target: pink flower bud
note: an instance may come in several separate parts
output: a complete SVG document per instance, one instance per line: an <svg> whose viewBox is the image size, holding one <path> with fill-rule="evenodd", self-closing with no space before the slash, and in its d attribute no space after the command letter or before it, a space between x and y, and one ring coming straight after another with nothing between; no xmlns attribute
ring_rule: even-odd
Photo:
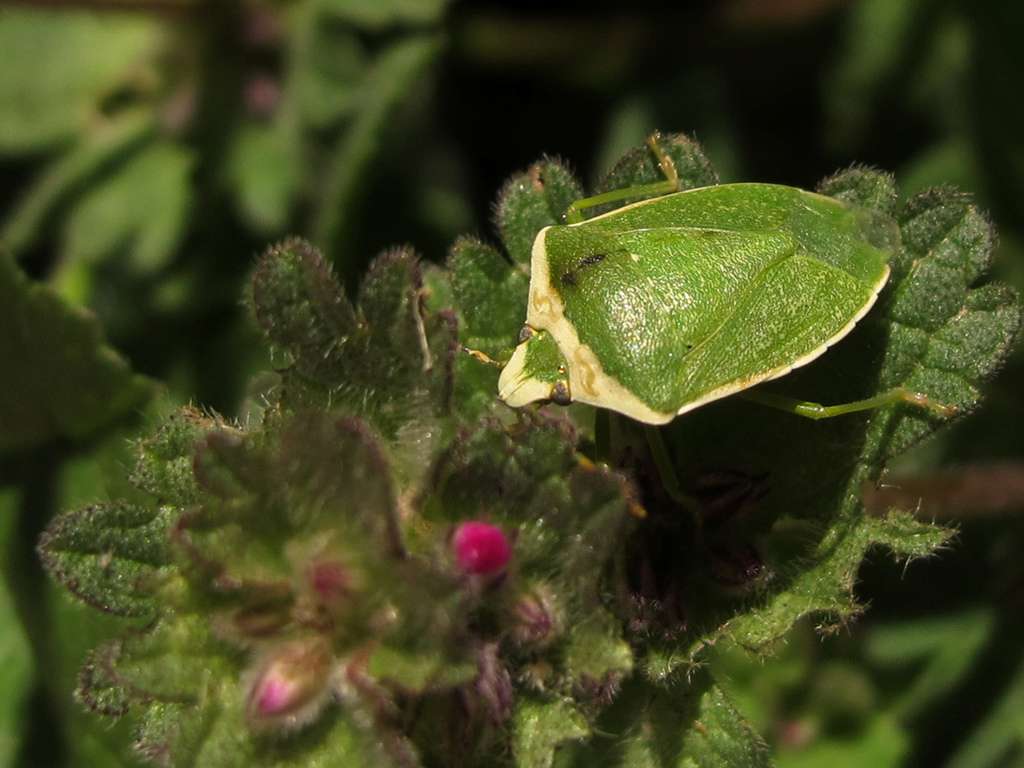
<svg viewBox="0 0 1024 768"><path fill-rule="evenodd" d="M307 571L309 585L321 603L331 606L335 606L344 602L351 594L355 587L353 574L349 568L337 561L323 560L312 564Z"/></svg>
<svg viewBox="0 0 1024 768"><path fill-rule="evenodd" d="M291 642L271 649L258 660L247 679L247 710L250 721L256 727L278 726L287 729L294 729L312 721L322 708L328 697L331 658L328 643L321 638L317 637Z"/></svg>
<svg viewBox="0 0 1024 768"><path fill-rule="evenodd" d="M460 568L466 573L484 575L489 575L501 572L506 566L511 556L511 546L506 535L499 527L484 522L474 521L460 524L456 530L452 541L457 562Z"/></svg>
<svg viewBox="0 0 1024 768"><path fill-rule="evenodd" d="M279 674L280 670L270 670L271 674L261 680L260 686L255 689L253 693L254 706L260 716L272 716L280 714L289 709L301 694L298 682L283 675Z"/></svg>

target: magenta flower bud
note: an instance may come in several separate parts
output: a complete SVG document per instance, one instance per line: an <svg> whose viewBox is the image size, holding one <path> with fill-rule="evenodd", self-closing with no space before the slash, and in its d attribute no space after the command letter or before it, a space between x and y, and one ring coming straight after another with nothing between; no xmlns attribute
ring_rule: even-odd
<svg viewBox="0 0 1024 768"><path fill-rule="evenodd" d="M280 670L272 669L268 675L260 681L260 685L253 691L253 699L254 707L258 715L265 717L278 715L288 710L301 695L299 682L280 673Z"/></svg>
<svg viewBox="0 0 1024 768"><path fill-rule="evenodd" d="M331 658L328 645L321 637L290 642L272 649L259 659L247 677L247 710L250 721L256 727L280 727L289 731L311 722L320 711L328 698Z"/></svg>
<svg viewBox="0 0 1024 768"><path fill-rule="evenodd" d="M456 559L460 568L466 573L482 575L491 575L503 571L511 556L511 546L505 533L499 527L483 522L473 521L460 524L456 529L452 541Z"/></svg>

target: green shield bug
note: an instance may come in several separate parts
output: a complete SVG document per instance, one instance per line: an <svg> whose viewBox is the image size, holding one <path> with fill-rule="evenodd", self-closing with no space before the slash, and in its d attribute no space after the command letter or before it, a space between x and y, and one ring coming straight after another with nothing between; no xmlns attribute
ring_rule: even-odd
<svg viewBox="0 0 1024 768"><path fill-rule="evenodd" d="M888 253L878 242L878 217L829 197L791 187L759 183L727 184L671 193L636 202L586 220L578 220L581 208L673 188L670 182L617 191L573 204L566 224L545 227L533 244L526 324L518 346L499 377L499 397L513 407L544 399L564 404L574 401L612 410L648 424L663 424L692 409L781 376L817 358L848 333L872 307L889 276ZM905 390L894 390L867 400L828 407L761 393L745 392L747 398L817 419L905 400L947 414L951 410Z"/></svg>

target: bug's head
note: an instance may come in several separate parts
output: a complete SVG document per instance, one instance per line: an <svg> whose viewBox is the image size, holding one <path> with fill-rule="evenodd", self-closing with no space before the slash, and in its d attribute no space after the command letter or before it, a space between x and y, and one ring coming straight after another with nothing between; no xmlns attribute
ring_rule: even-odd
<svg viewBox="0 0 1024 768"><path fill-rule="evenodd" d="M535 401L550 400L561 405L568 405L571 401L567 363L551 334L525 325L520 337L520 343L501 373L499 380L499 397L510 406L519 407Z"/></svg>

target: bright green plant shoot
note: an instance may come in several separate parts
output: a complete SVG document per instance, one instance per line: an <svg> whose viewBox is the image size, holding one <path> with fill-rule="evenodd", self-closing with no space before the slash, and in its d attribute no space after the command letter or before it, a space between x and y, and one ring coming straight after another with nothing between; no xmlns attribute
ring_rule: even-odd
<svg viewBox="0 0 1024 768"><path fill-rule="evenodd" d="M641 422L659 425L699 406L781 376L812 361L845 336L871 308L889 277L886 225L879 217L825 196L785 186L748 183L704 187L640 201L584 221L548 227L539 233L533 246L527 316L520 343L499 377L499 396L512 407L544 399L563 404L575 401L617 411ZM749 398L817 419L903 400L946 412L922 395L897 390L868 400L828 407L759 393L746 393ZM636 187L579 202L570 209L570 222L584 208L644 190Z"/></svg>

